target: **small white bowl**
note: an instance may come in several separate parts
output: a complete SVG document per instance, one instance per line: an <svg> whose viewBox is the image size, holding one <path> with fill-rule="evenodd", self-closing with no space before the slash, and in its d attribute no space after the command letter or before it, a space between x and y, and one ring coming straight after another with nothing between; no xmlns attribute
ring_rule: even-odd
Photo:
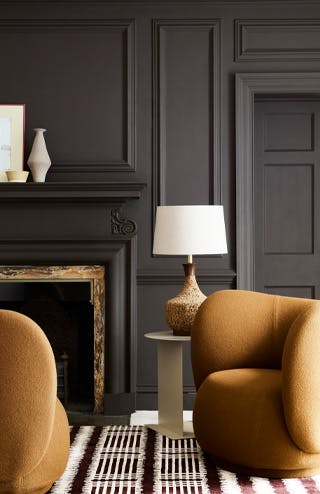
<svg viewBox="0 0 320 494"><path fill-rule="evenodd" d="M9 182L26 182L29 174L29 171L20 171L12 170L6 172L7 178Z"/></svg>

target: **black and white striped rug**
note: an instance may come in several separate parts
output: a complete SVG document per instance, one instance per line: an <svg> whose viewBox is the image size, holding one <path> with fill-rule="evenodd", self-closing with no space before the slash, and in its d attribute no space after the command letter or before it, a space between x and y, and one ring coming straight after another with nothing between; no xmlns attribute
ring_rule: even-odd
<svg viewBox="0 0 320 494"><path fill-rule="evenodd" d="M271 479L242 476L214 467L202 452L195 439L171 440L143 426L108 426L104 427L82 426L73 426L71 430L71 445L68 465L64 474L51 488L50 494L216 494L309 494L320 493L320 475L304 479Z"/></svg>

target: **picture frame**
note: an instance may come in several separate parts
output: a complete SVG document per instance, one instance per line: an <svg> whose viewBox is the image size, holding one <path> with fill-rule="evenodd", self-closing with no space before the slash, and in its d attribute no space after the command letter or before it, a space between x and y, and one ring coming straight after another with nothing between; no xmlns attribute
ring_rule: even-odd
<svg viewBox="0 0 320 494"><path fill-rule="evenodd" d="M6 171L22 171L24 162L24 151L25 129L25 104L0 104L0 182L6 182L7 180Z"/></svg>

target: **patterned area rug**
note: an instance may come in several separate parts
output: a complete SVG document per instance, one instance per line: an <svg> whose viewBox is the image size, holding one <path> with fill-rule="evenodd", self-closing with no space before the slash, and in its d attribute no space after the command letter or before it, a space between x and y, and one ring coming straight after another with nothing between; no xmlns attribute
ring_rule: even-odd
<svg viewBox="0 0 320 494"><path fill-rule="evenodd" d="M64 475L51 487L50 494L209 494L309 494L320 493L320 476L302 479L271 479L241 476L215 467L201 450L195 439L171 440L145 427L139 426L110 426L104 427L76 426L71 429L71 447L68 465Z"/></svg>

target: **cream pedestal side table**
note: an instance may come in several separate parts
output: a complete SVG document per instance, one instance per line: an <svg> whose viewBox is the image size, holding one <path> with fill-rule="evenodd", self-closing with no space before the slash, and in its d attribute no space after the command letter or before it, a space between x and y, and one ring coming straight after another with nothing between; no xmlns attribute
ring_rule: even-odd
<svg viewBox="0 0 320 494"><path fill-rule="evenodd" d="M183 422L183 383L182 360L183 351L182 350L183 342L190 341L190 336L174 336L172 331L149 332L143 336L157 341L158 367L158 424L150 424L149 427L172 439L177 439L190 437L194 437L192 422Z"/></svg>

